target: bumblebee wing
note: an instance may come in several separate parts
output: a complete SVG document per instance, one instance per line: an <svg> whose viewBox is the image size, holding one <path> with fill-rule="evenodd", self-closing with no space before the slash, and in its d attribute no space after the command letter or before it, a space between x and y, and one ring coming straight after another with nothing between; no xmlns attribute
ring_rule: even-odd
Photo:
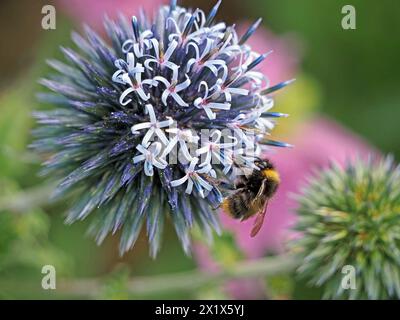
<svg viewBox="0 0 400 320"><path fill-rule="evenodd" d="M257 215L252 229L250 235L251 237L255 237L259 232L260 231L263 224L267 209L268 201L267 201L262 211Z"/></svg>
<svg viewBox="0 0 400 320"><path fill-rule="evenodd" d="M261 228L263 224L266 213L267 206L269 201L265 201L265 203L263 206L261 203L263 200L264 193L266 189L267 181L268 180L264 180L254 200L253 199L254 203L253 205L258 205L262 206L262 208L259 213L256 217L253 227L250 234L251 237L255 237L257 235Z"/></svg>
<svg viewBox="0 0 400 320"><path fill-rule="evenodd" d="M264 196L268 181L265 179L263 181L259 190L257 193L257 194L253 200L253 206L257 206L260 207L264 205L259 203L263 201Z"/></svg>

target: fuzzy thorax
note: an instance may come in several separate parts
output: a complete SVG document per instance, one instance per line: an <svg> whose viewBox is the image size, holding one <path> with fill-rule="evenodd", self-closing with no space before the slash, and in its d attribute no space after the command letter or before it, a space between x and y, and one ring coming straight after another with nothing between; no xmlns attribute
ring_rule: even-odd
<svg viewBox="0 0 400 320"><path fill-rule="evenodd" d="M280 177L278 172L274 169L264 169L266 170L262 170L262 173L265 178L269 180L279 184L280 182Z"/></svg>

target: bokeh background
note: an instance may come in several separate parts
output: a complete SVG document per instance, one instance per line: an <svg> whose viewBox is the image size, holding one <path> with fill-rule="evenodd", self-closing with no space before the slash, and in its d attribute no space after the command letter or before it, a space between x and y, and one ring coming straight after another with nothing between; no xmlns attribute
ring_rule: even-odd
<svg viewBox="0 0 400 320"><path fill-rule="evenodd" d="M289 113L291 118L282 120L275 131L276 137L297 146L291 150L279 150L271 155L282 174L282 188L270 207L269 215L262 234L251 241L248 236L252 224L239 224L222 217L226 231L211 249L199 243L192 258L185 256L171 226L167 226L161 252L156 260L149 259L146 235L140 237L133 250L123 257L118 257L118 236L110 237L99 248L86 233L88 220L69 226L63 224L68 203L48 201L52 186L37 175L41 160L29 151L30 131L35 125L30 113L39 107L34 95L41 89L36 80L50 72L45 60L49 58L61 58L59 46L71 46L70 30L81 30L82 23L87 23L102 34L102 14L115 15L116 9L127 15L138 13L138 8L143 5L148 12L164 1L112 0L51 1L1 0L0 6L0 298L43 298L47 299L70 298L273 298L292 299L319 298L320 292L294 280L292 273L284 273L251 281L214 285L209 283L193 290L191 285L172 290L145 290L136 295L127 291L128 278L156 276L214 269L252 259L285 252L285 243L292 235L289 230L296 218L294 212L296 205L291 195L301 188L306 176L316 168L324 167L331 158L341 162L358 155L365 156L370 153L392 153L398 161L400 154L400 120L399 59L400 4L394 0L373 1L357 0L346 1L288 0L224 0L217 18L237 25L241 31L258 17L263 17L263 25L250 42L260 53L275 50L261 68L270 78L272 84L292 78L298 79L295 83L276 95L276 110ZM55 265L58 279L67 279L82 284L78 288L50 291L41 290L41 267L47 264ZM53 4L57 11L56 30L42 30L41 25L41 9L44 4ZM342 6L351 4L356 8L357 30L342 30ZM214 0L186 0L179 3L207 11L215 4ZM94 288L91 281L101 281Z"/></svg>

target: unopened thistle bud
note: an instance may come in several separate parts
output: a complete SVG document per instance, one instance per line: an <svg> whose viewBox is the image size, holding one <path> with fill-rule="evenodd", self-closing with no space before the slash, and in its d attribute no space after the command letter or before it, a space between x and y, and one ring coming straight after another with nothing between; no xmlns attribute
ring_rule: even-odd
<svg viewBox="0 0 400 320"><path fill-rule="evenodd" d="M388 157L382 160L370 160L366 163L359 160L352 164L348 164L345 168L335 165L314 178L299 197L300 205L298 210L299 220L296 229L302 233L302 238L292 243L301 253L301 264L298 270L299 276L308 280L310 284L323 287L325 298L377 299L400 298L400 167L396 166L392 158ZM351 286L346 284L347 280L353 282ZM348 274L353 269L355 274Z"/></svg>

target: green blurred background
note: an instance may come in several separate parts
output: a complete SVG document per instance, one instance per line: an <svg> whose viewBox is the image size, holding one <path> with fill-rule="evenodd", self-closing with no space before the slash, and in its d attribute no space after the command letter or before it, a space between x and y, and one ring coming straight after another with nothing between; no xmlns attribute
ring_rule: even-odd
<svg viewBox="0 0 400 320"><path fill-rule="evenodd" d="M196 269L195 262L184 255L170 226L166 229L161 254L154 262L148 256L147 240L143 234L132 251L121 259L117 254L117 237L109 237L101 247L97 247L92 239L86 236L87 222L66 226L63 221L68 203L41 204L48 193L45 181L36 175L40 161L26 148L30 141L30 131L34 124L30 113L38 106L34 95L40 88L36 80L49 71L44 59L61 57L59 45L68 46L71 42L69 38L70 30L80 27L61 11L57 10L57 30L41 30L41 7L50 1L2 0L0 4L0 38L2 43L0 57L0 298L65 298L69 295L40 290L41 267L46 264L53 264L57 270L57 276L77 279L99 277L106 279L104 286L94 296L101 298L135 298L124 293L124 277L160 274ZM312 90L308 89L293 98L293 113L300 116L304 107L304 113L310 113L310 106L303 102L299 102L300 109L295 109L297 100L311 94L319 98L313 99L313 112L329 116L365 138L369 143L385 153L393 153L398 160L400 156L399 136L400 102L399 78L400 70L400 45L398 36L400 29L400 3L395 0L374 1L358 0L345 1L333 0L224 0L218 18L231 22L262 17L264 26L277 35L289 35L296 40L296 44L301 55L301 73L311 81ZM192 298L225 297L219 288L207 287L195 292L178 292L156 293L141 298ZM353 4L357 13L357 30L343 30L341 26L341 8L346 4ZM191 0L182 3L209 10L215 1ZM278 279L276 287L286 291L286 280ZM300 298L309 297L303 290ZM291 95L290 90L282 95Z"/></svg>

